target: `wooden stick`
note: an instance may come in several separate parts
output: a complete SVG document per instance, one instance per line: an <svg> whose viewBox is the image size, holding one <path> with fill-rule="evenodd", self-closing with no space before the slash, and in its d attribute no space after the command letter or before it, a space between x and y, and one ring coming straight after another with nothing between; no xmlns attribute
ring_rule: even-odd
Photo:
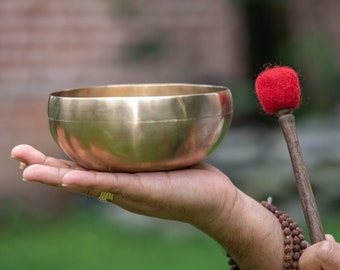
<svg viewBox="0 0 340 270"><path fill-rule="evenodd" d="M289 111L285 111L283 110L278 113L278 120L284 135L288 148L293 168L297 186L307 226L312 244L319 242L325 239L325 234L322 226L321 221L315 200L307 170L303 160L302 153L297 134L294 115Z"/></svg>

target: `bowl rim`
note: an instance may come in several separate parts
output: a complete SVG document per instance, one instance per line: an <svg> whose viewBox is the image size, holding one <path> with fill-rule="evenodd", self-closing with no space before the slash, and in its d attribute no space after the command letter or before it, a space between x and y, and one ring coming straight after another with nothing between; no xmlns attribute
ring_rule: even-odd
<svg viewBox="0 0 340 270"><path fill-rule="evenodd" d="M166 97L197 96L204 94L212 94L224 91L230 92L230 90L227 86L215 85L204 84L184 83L131 83L127 84L117 84L99 85L86 87L72 88L67 88L63 90L58 90L53 92L49 94L49 97L62 98L82 99L97 98L133 98L146 97L150 98L155 97L155 98ZM193 91L182 93L173 94L173 95L168 94L146 95L134 95L100 96L102 95L94 96L80 96L75 94L84 91L97 90L104 89L135 88L157 88L159 87L187 87L191 89L200 89L203 91Z"/></svg>

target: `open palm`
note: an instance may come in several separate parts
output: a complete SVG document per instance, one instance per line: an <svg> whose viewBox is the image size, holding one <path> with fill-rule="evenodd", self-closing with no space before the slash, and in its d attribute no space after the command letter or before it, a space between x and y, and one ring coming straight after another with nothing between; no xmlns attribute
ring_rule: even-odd
<svg viewBox="0 0 340 270"><path fill-rule="evenodd" d="M37 182L56 187L62 190L77 192L98 198L102 192L114 193L114 198L111 202L129 211L140 214L167 219L182 221L193 225L205 232L221 244L239 262L239 266L243 269L282 269L282 256L276 256L283 253L282 241L283 243L282 229L275 216L250 197L235 187L228 177L211 165L203 163L185 169L169 171L140 173L103 172L88 170L71 161L49 157L29 145L18 145L12 149L11 156L20 161L23 172L23 177L26 181ZM258 256L267 252L269 256Z"/></svg>
<svg viewBox="0 0 340 270"><path fill-rule="evenodd" d="M34 181L53 186L66 190L85 194L97 198L101 192L109 192L115 194L114 203L119 206L134 213L163 218L184 221L200 227L217 219L226 208L233 205L236 189L227 177L211 165L203 163L186 169L165 172L131 173L112 173L87 170L71 161L48 157L29 145L19 145L12 149L12 156L23 163L25 168L23 176L26 181Z"/></svg>

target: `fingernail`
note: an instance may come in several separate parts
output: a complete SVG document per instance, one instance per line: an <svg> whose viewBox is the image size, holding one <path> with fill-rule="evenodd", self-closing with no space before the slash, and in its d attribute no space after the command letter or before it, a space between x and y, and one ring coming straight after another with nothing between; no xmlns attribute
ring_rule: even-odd
<svg viewBox="0 0 340 270"><path fill-rule="evenodd" d="M27 168L27 164L26 164L22 162L20 162L20 164L19 169L23 170Z"/></svg>
<svg viewBox="0 0 340 270"><path fill-rule="evenodd" d="M24 161L20 159L13 155L11 155L10 158L12 158L20 162L22 162Z"/></svg>
<svg viewBox="0 0 340 270"><path fill-rule="evenodd" d="M69 187L69 185L62 183L61 186L64 187Z"/></svg>
<svg viewBox="0 0 340 270"><path fill-rule="evenodd" d="M30 181L24 178L22 178L22 181L26 182Z"/></svg>
<svg viewBox="0 0 340 270"><path fill-rule="evenodd" d="M326 234L326 240L332 241L336 241L335 240L334 236L330 234Z"/></svg>

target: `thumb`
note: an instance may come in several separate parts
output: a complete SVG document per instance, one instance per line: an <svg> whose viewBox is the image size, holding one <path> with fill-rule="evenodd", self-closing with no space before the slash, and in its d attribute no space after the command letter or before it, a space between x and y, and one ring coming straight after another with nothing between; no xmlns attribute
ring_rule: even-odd
<svg viewBox="0 0 340 270"><path fill-rule="evenodd" d="M335 242L334 238L330 235L326 235L326 240L315 244L307 248L302 255L300 259L300 270L340 270L340 244Z"/></svg>

